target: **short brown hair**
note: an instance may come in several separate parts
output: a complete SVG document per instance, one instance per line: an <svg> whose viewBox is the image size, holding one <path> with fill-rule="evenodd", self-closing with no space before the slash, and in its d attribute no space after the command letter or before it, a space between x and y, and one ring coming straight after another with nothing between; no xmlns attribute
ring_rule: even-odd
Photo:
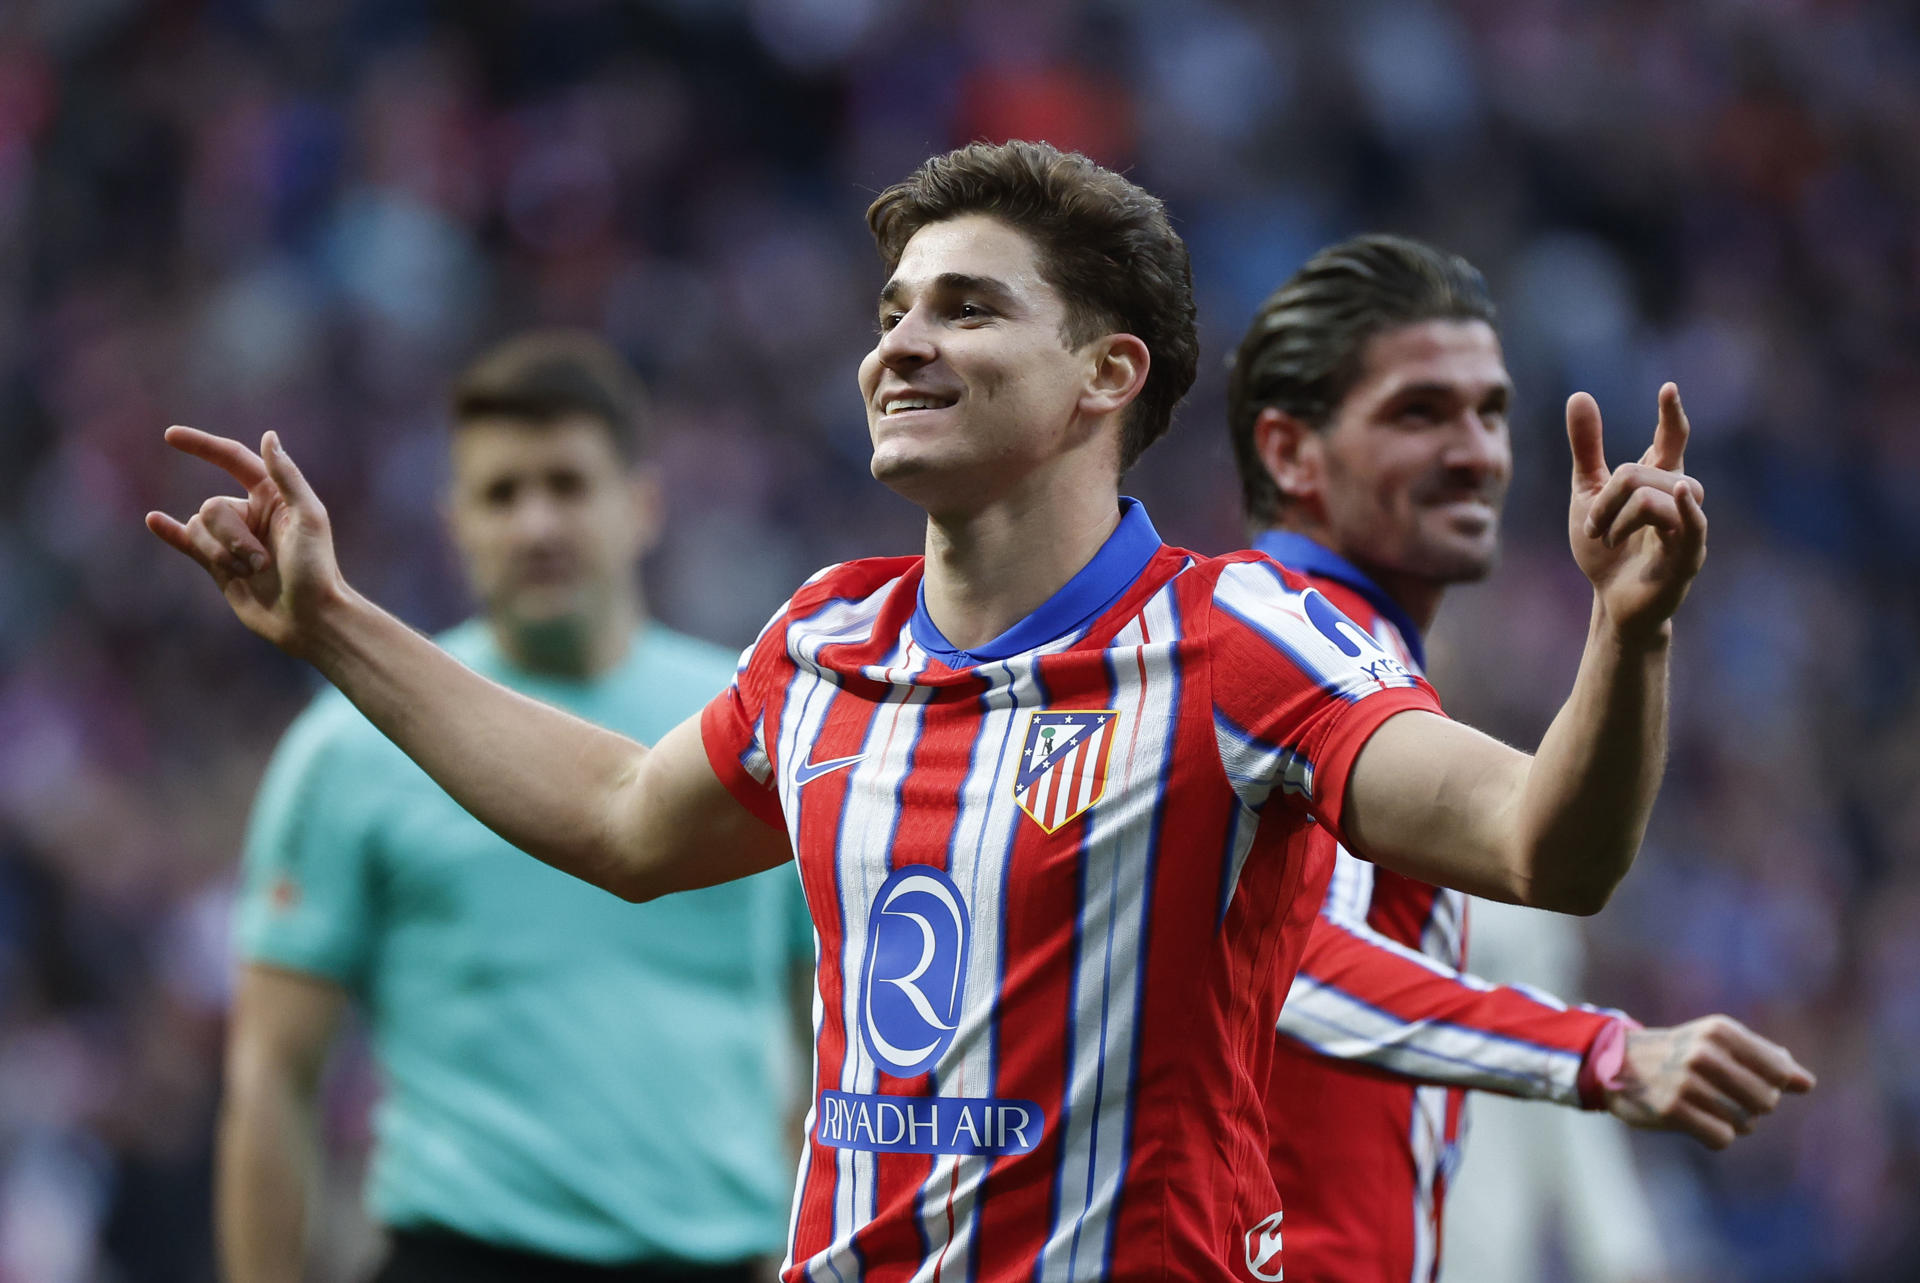
<svg viewBox="0 0 1920 1283"><path fill-rule="evenodd" d="M638 456L645 412L645 394L639 378L627 361L604 340L588 331L559 329L523 333L486 350L455 380L450 400L455 428L486 418L505 418L541 427L573 416L587 416L604 424L621 458L631 460Z"/></svg>
<svg viewBox="0 0 1920 1283"><path fill-rule="evenodd" d="M1173 409L1195 378L1198 350L1190 257L1159 199L1079 153L1063 153L1047 143L1015 140L1002 144L976 143L927 160L910 177L884 190L868 209L868 222L889 273L896 267L909 239L923 227L967 214L984 214L1001 220L1034 240L1043 277L1063 297L1068 315L1063 340L1072 349L1109 333L1128 332L1143 341L1151 357L1146 384L1123 420L1120 464L1123 472L1170 427Z"/></svg>
<svg viewBox="0 0 1920 1283"><path fill-rule="evenodd" d="M1228 387L1228 420L1248 521L1260 528L1276 522L1286 502L1257 454L1253 428L1263 408L1275 407L1317 430L1327 426L1361 374L1367 341L1383 331L1431 320L1480 320L1492 324L1496 313L1482 274L1462 257L1414 240L1388 235L1361 235L1319 251L1263 303L1231 360Z"/></svg>

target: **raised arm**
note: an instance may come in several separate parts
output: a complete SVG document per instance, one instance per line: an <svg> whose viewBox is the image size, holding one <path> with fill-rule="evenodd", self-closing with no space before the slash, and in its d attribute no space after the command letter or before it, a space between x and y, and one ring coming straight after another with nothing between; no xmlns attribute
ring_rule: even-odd
<svg viewBox="0 0 1920 1283"><path fill-rule="evenodd" d="M485 680L351 589L338 570L326 511L273 433L265 434L259 455L238 442L181 426L167 431L169 445L221 467L246 489L245 497L213 497L186 523L152 512L146 522L156 535L206 569L244 625L289 653L312 663L459 803L514 845L567 872L635 901L741 877L789 858L784 835L753 816L715 777L702 745L698 719L689 719L650 749Z"/></svg>
<svg viewBox="0 0 1920 1283"><path fill-rule="evenodd" d="M1683 472L1688 426L1676 387L1662 388L1653 443L1638 463L1608 469L1598 408L1584 392L1569 400L1567 422L1574 463L1569 535L1576 560L1595 588L1588 637L1573 690L1532 757L1436 715L1410 711L1387 720L1369 740L1350 773L1346 826L1353 850L1389 868L1490 898L1581 914L1598 912L1628 869L1640 843L1664 767L1671 621L1705 557L1707 527L1702 488Z"/></svg>

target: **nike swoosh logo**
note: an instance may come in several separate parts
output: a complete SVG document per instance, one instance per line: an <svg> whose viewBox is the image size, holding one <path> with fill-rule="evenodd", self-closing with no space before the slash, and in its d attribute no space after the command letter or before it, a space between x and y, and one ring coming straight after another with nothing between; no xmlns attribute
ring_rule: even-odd
<svg viewBox="0 0 1920 1283"><path fill-rule="evenodd" d="M863 760L869 754L864 753L857 755L839 758L817 763L802 762L796 769L795 776L796 784L802 786L824 775L853 765Z"/></svg>

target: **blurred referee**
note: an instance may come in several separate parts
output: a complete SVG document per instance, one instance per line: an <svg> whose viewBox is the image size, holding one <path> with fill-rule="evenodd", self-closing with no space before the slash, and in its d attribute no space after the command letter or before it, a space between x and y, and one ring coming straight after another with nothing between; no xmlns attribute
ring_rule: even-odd
<svg viewBox="0 0 1920 1283"><path fill-rule="evenodd" d="M231 1283L297 1283L305 1269L307 1216L318 1188L317 1098L322 1069L348 999L360 1003L384 1080L366 1199L391 1244L378 1283L751 1280L784 1242L793 1143L783 1132L798 1094L793 969L811 964L811 935L793 868L636 906L518 854L462 810L338 694L329 690L298 718L275 753L251 818L236 936L243 964L230 1032L218 1159L218 1234ZM482 356L454 388L449 526L482 611L439 641L485 676L644 742L654 742L732 680L735 656L647 621L635 567L657 534L659 496L636 454L642 402L636 376L610 348L587 334L524 335Z"/></svg>

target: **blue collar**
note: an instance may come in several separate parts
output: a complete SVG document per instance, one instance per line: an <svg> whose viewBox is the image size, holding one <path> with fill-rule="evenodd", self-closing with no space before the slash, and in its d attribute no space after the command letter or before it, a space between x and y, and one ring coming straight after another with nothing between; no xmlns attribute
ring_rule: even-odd
<svg viewBox="0 0 1920 1283"><path fill-rule="evenodd" d="M1298 573L1333 580L1358 593L1399 631L1419 669L1424 671L1426 666L1422 634L1404 608L1355 565L1310 537L1292 531L1268 530L1255 537L1253 548Z"/></svg>
<svg viewBox="0 0 1920 1283"><path fill-rule="evenodd" d="M1084 628L1106 610L1133 585L1163 545L1144 508L1136 500L1122 496L1120 522L1090 561L1042 605L996 638L970 650L957 650L941 633L927 612L922 581L910 631L915 642L950 668L958 669L1001 660L1039 647Z"/></svg>

